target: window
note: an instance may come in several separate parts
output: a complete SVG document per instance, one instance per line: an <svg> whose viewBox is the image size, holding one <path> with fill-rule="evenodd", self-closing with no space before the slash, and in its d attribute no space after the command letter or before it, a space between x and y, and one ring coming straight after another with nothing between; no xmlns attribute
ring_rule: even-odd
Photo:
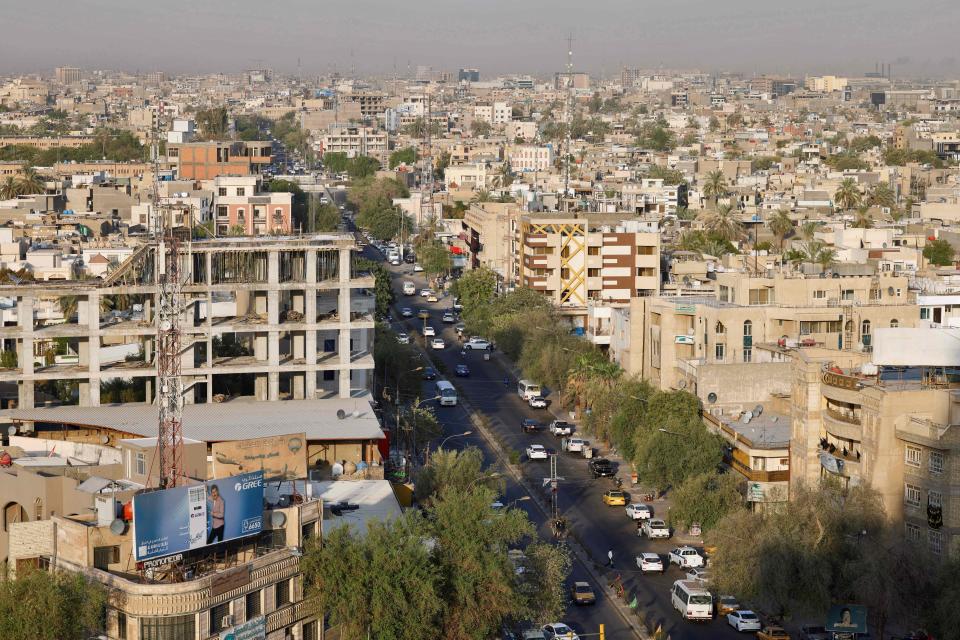
<svg viewBox="0 0 960 640"><path fill-rule="evenodd" d="M909 506L920 507L921 491L919 487L909 484L905 484L905 503Z"/></svg>
<svg viewBox="0 0 960 640"><path fill-rule="evenodd" d="M228 601L213 607L210 611L210 633L214 634L218 633L225 628L231 625L224 624L224 618L230 615L230 602Z"/></svg>
<svg viewBox="0 0 960 640"><path fill-rule="evenodd" d="M125 613L121 611L117 611L117 635L120 640L127 640L127 617Z"/></svg>
<svg viewBox="0 0 960 640"><path fill-rule="evenodd" d="M743 334L746 338L746 336L752 336L752 321L746 320L743 324Z"/></svg>
<svg viewBox="0 0 960 640"><path fill-rule="evenodd" d="M34 520L42 520L44 511L43 506L43 499L39 497L35 499L34 508Z"/></svg>
<svg viewBox="0 0 960 640"><path fill-rule="evenodd" d="M933 490L928 490L928 496L927 501L928 507L942 508L942 492Z"/></svg>
<svg viewBox="0 0 960 640"><path fill-rule="evenodd" d="M276 609L291 603L291 579L286 579L277 583L275 589L276 599Z"/></svg>
<svg viewBox="0 0 960 640"><path fill-rule="evenodd" d="M195 640L195 614L164 617L140 617L140 640Z"/></svg>
<svg viewBox="0 0 960 640"><path fill-rule="evenodd" d="M141 452L137 452L136 457L136 474L142 476L147 474L146 468L145 453Z"/></svg>
<svg viewBox="0 0 960 640"><path fill-rule="evenodd" d="M106 571L110 564L116 564L120 562L120 547L115 545L113 546L94 547L94 567Z"/></svg>
<svg viewBox="0 0 960 640"><path fill-rule="evenodd" d="M912 467L919 468L921 464L922 453L920 448L907 445L905 451L905 464Z"/></svg>
<svg viewBox="0 0 960 640"><path fill-rule="evenodd" d="M911 523L906 523L905 528L905 536L906 540L912 543L919 543L921 538L921 529L918 525Z"/></svg>
<svg viewBox="0 0 960 640"><path fill-rule="evenodd" d="M316 528L316 522L309 522L303 524L301 528L301 538L303 542L314 537Z"/></svg>
<svg viewBox="0 0 960 640"><path fill-rule="evenodd" d="M246 594L245 599L246 620L250 620L262 614L261 589L253 592Z"/></svg>
<svg viewBox="0 0 960 640"><path fill-rule="evenodd" d="M719 362L723 362L725 355L725 344L719 343L715 345L715 359Z"/></svg>
<svg viewBox="0 0 960 640"><path fill-rule="evenodd" d="M928 541L930 552L939 556L943 550L943 535L941 531L933 530L928 530Z"/></svg>
<svg viewBox="0 0 960 640"><path fill-rule="evenodd" d="M752 360L752 348L743 348L743 363L750 363Z"/></svg>
<svg viewBox="0 0 960 640"><path fill-rule="evenodd" d="M892 319L890 322L890 328L898 328L899 326L899 321L896 319Z"/></svg>
<svg viewBox="0 0 960 640"><path fill-rule="evenodd" d="M237 218L240 222L244 221L245 217L245 211L243 208L239 208L238 210L237 208Z"/></svg>
<svg viewBox="0 0 960 640"><path fill-rule="evenodd" d="M928 307L921 307L920 312L920 319L925 320L929 320L930 318L930 308Z"/></svg>
<svg viewBox="0 0 960 640"><path fill-rule="evenodd" d="M944 456L942 452L938 451L930 451L928 458L928 465L930 473L935 474L940 474L943 472L944 460Z"/></svg>
<svg viewBox="0 0 960 640"><path fill-rule="evenodd" d="M318 621L311 621L303 624L303 640L319 640L318 629Z"/></svg>
<svg viewBox="0 0 960 640"><path fill-rule="evenodd" d="M219 187L221 188L218 188L218 195L223 197L227 196L227 188L223 187Z"/></svg>
<svg viewBox="0 0 960 640"><path fill-rule="evenodd" d="M717 335L721 335L725 334L725 327L722 322L718 321L715 326L715 332Z"/></svg>
<svg viewBox="0 0 960 640"><path fill-rule="evenodd" d="M841 300L849 301L853 301L855 299L854 290L852 289L841 290Z"/></svg>
<svg viewBox="0 0 960 640"><path fill-rule="evenodd" d="M637 246L637 255L655 255L655 247L651 246Z"/></svg>
<svg viewBox="0 0 960 640"><path fill-rule="evenodd" d="M245 196L245 188L243 187L237 187L236 190L236 195L239 196Z"/></svg>
<svg viewBox="0 0 960 640"><path fill-rule="evenodd" d="M869 292L869 299L872 301L879 301L881 298L881 294L880 289L871 288Z"/></svg>
<svg viewBox="0 0 960 640"><path fill-rule="evenodd" d="M596 277L600 277L600 271L602 271L598 268L589 268L588 271L588 277L594 278Z"/></svg>
<svg viewBox="0 0 960 640"><path fill-rule="evenodd" d="M224 205L217 205L217 216L220 218L224 218L228 217L229 213L228 206Z"/></svg>
<svg viewBox="0 0 960 640"><path fill-rule="evenodd" d="M813 294L813 298L816 299L822 299L826 298L826 291L824 290L814 290Z"/></svg>
<svg viewBox="0 0 960 640"><path fill-rule="evenodd" d="M565 268L561 268L560 275L561 279L568 280L570 276L570 272L569 268L563 267Z"/></svg>
<svg viewBox="0 0 960 640"><path fill-rule="evenodd" d="M331 370L327 370L323 371L323 380L326 381L334 381L335 379L335 372Z"/></svg>
<svg viewBox="0 0 960 640"><path fill-rule="evenodd" d="M871 332L871 324L869 320L863 320L861 324L861 334L864 336L869 336Z"/></svg>

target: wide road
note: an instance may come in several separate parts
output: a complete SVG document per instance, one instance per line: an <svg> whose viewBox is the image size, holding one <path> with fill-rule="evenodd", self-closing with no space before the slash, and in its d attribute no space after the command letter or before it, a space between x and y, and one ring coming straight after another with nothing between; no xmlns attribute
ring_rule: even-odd
<svg viewBox="0 0 960 640"><path fill-rule="evenodd" d="M631 596L636 595L639 605L655 626L660 624L673 640L693 640L743 637L721 619L706 623L693 623L683 620L670 603L669 591L674 581L684 577L685 571L673 566L662 575L642 575L636 567L635 556L642 551L658 553L665 563L667 552L677 544L669 540L653 541L637 537L635 524L627 518L623 507L607 507L602 502L602 493L614 486L611 479L592 479L586 461L580 454L560 453L558 457L558 475L563 478L558 493L558 504L576 537L594 559L604 564L608 550L613 550L615 570L604 569L607 582L619 573ZM431 315L429 322L448 345L439 355L451 377L457 363L465 362L470 368L471 377L459 380L472 409L489 417L498 434L509 447L522 453L530 443L539 443L552 450L559 451L560 440L543 431L536 434L523 434L518 424L524 418L536 418L545 425L554 418L548 411L531 409L516 393L516 380L511 376L507 385L503 383L506 373L495 360L485 361L479 351L461 356L454 325L441 323L442 313L450 309L452 299L447 297L432 305L419 296L419 290L427 286L424 279L407 264L391 268L396 296L394 315L397 327L418 339L423 321L416 318L406 321L400 317L399 308L427 309ZM612 610L608 612L602 601L593 609L585 608L570 610L565 621L578 631L595 634L598 622L606 622L609 638L631 638L633 634ZM447 433L460 433L472 427L462 409L437 409ZM547 462L523 461L524 475L537 485L549 474ZM551 536L544 517L535 506L521 502L545 537ZM402 292L402 282L410 280L417 285L418 294L405 297ZM522 489L512 485L508 490L508 501L520 496ZM582 567L575 565L573 579L587 579ZM492 455L482 440L472 439L467 444L481 445L487 455ZM367 248L368 257L383 259L375 249ZM425 398L433 394L425 390Z"/></svg>

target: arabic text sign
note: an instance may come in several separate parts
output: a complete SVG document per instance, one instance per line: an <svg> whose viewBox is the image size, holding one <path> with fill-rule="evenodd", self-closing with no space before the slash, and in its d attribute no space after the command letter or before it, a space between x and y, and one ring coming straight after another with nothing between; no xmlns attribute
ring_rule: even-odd
<svg viewBox="0 0 960 640"><path fill-rule="evenodd" d="M307 476L307 450L305 432L284 435L217 443L212 445L213 477L220 478L262 470L266 479L301 479Z"/></svg>

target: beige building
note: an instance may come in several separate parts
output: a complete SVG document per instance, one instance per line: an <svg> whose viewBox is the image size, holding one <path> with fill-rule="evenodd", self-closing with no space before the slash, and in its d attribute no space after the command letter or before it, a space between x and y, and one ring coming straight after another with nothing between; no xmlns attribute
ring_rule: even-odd
<svg viewBox="0 0 960 640"><path fill-rule="evenodd" d="M321 136L322 149L324 153L345 153L351 157L361 155L369 156L384 160L388 152L387 133L376 128L351 125L331 125L325 134Z"/></svg>
<svg viewBox="0 0 960 640"><path fill-rule="evenodd" d="M516 267L516 231L522 210L514 203L475 203L467 210L462 221L461 239L466 244L468 264L469 268L489 267L507 281L512 280Z"/></svg>

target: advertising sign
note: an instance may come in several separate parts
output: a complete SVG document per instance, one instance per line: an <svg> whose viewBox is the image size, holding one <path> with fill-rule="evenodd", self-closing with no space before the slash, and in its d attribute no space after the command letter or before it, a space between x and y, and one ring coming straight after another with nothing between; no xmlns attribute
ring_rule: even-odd
<svg viewBox="0 0 960 640"><path fill-rule="evenodd" d="M217 479L262 470L266 479L281 479L286 480L301 479L307 477L307 450L305 432L285 435L217 443L212 445L213 477Z"/></svg>
<svg viewBox="0 0 960 640"><path fill-rule="evenodd" d="M266 636L266 632L265 617L259 616L244 623L231 628L220 633L219 640L265 640Z"/></svg>
<svg viewBox="0 0 960 640"><path fill-rule="evenodd" d="M184 552L258 533L262 530L264 484L262 470L206 482L200 485L167 489L136 495L133 500L133 528L135 561L143 561Z"/></svg>
<svg viewBox="0 0 960 640"><path fill-rule="evenodd" d="M837 634L849 634L849 637L853 637L853 634L863 634L867 633L866 615L867 613L866 607L858 605L834 605L831 608L827 618L826 631Z"/></svg>

